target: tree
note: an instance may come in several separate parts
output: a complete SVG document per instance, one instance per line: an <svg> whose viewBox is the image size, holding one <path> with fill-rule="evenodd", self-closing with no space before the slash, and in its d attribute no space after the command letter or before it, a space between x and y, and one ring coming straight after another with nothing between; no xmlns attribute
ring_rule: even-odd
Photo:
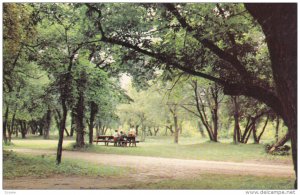
<svg viewBox="0 0 300 195"><path fill-rule="evenodd" d="M222 86L225 94L234 96L243 95L257 99L270 107L283 118L291 133L294 168L297 174L297 163L296 98L296 77L296 63L297 49L296 42L297 38L296 17L297 13L296 4L246 4L246 12L242 5L224 4L218 8L217 4L164 4L165 9L158 5L126 5L126 10L133 10L129 13L135 16L130 22L129 17L116 23L111 22L112 26L108 26L107 21L112 19L102 6L103 19L99 25L102 42L119 45L151 57L164 64L168 67L176 68L190 74L216 82ZM220 73L219 77L210 75L203 72L196 58L190 54L206 53L212 54L214 60L209 63L205 58L200 65L209 64L216 65L216 70ZM189 43L191 50L184 53L180 47L174 48L174 36L177 43L183 39L182 32L187 32L187 36L193 41ZM260 26L266 38L266 45L262 41L245 35L250 35L255 32L261 33ZM138 20L141 14L151 16L144 20ZM155 21L156 27L151 29L148 21ZM266 71L262 74L258 74L261 64ZM270 52L270 58L261 55ZM156 40L158 34L165 39ZM258 24L254 22L250 16L257 20ZM125 23L132 24L127 29ZM207 36L211 34L222 36ZM269 76L273 76L270 83ZM200 16L193 13L201 13ZM188 44L182 44L183 48ZM113 17L119 19L117 15ZM143 28L139 28L142 24Z"/></svg>
<svg viewBox="0 0 300 195"><path fill-rule="evenodd" d="M59 96L59 101L62 109L57 109L57 114L59 121L59 137L57 153L57 164L61 163L63 137L66 130L66 122L68 110L72 104L71 93L74 88L72 85L76 83L73 78L72 72L74 68L79 50L89 43L90 37L86 36L85 31L87 27L84 22L82 17L79 17L81 13L81 9L75 9L75 6L71 4L39 4L38 8L40 12L40 17L44 19L39 24L39 33L37 39L40 44L38 54L39 54L38 59L39 64L44 68L53 79L53 85ZM79 146L83 146L83 116L84 102L82 90L80 85L78 85L78 96L76 109L78 110L76 124L78 135L77 135ZM78 32L82 32L79 35Z"/></svg>
<svg viewBox="0 0 300 195"><path fill-rule="evenodd" d="M297 46L295 42L297 39L297 8L296 4L246 4L246 8L250 13L258 22L261 26L266 38L272 66L272 72L276 86L276 90L280 104L272 107L279 107L282 112L277 112L284 120L288 127L291 138L293 159L295 172L297 178L297 92L297 71L296 73L297 65ZM297 188L297 179L294 186Z"/></svg>
<svg viewBox="0 0 300 195"><path fill-rule="evenodd" d="M275 114L268 107L254 99L240 96L231 96L231 100L232 104L228 104L228 108L230 115L234 115L234 128L233 139L234 143L242 143L246 144L252 133L253 137L254 143L258 144L263 134L264 133L270 117ZM266 118L265 122L259 134L257 128L262 121L264 117ZM242 125L244 128L242 131Z"/></svg>
<svg viewBox="0 0 300 195"><path fill-rule="evenodd" d="M211 141L217 142L218 140L218 134L219 120L218 122L219 117L218 115L219 105L222 99L223 99L220 92L220 88L215 84L205 87L203 85L199 87L198 82L197 80L192 80L191 82L191 86L194 93L194 97L193 98L195 103L190 105L194 105L196 109L196 111L189 109L185 106L183 106L183 108L197 116L201 121L207 132ZM207 108L208 109L211 116L210 118L211 120L210 122L208 116L207 112Z"/></svg>
<svg viewBox="0 0 300 195"><path fill-rule="evenodd" d="M15 127L15 123L18 119L17 112L20 107L19 106L23 103L19 101L14 103L15 98L13 97L16 95L22 96L22 93L26 91L21 89L29 83L28 79L24 78L25 76L32 77L31 74L27 75L28 71L33 66L26 57L26 55L30 55L29 46L32 40L31 35L35 34L36 30L34 13L31 6L28 4L5 3L3 9L3 44L4 48L3 53L3 82L4 104L5 111L3 123L3 137L6 144L7 140L7 132L9 135L9 142L12 132ZM11 120L9 123L9 118Z"/></svg>

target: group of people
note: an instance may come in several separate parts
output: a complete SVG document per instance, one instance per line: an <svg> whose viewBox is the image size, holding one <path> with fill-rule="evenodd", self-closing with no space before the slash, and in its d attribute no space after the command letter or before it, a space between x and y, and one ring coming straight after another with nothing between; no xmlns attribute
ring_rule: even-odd
<svg viewBox="0 0 300 195"><path fill-rule="evenodd" d="M135 136L135 131L131 129L128 133L128 135L126 135L126 133L122 131L118 132L120 131L116 130L115 131L113 135L114 139L114 146L121 146L123 142L124 141L128 141L126 140L130 141L130 139L135 138L136 134Z"/></svg>

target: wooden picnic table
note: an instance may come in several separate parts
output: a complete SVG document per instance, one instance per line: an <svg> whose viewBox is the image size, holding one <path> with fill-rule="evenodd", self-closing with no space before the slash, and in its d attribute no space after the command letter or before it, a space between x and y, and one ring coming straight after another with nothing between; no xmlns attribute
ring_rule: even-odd
<svg viewBox="0 0 300 195"><path fill-rule="evenodd" d="M114 143L115 146L127 146L128 143L130 147L132 145L136 146L136 143L139 143L139 141L137 141L135 136L126 136L122 138L125 140L121 140L115 141L113 136L102 135L98 135L96 140L93 141L96 142L98 145L98 142L104 142L107 147L109 143Z"/></svg>
<svg viewBox="0 0 300 195"><path fill-rule="evenodd" d="M93 141L96 142L98 145L98 142L104 142L106 146L107 145L108 145L109 142L113 142L114 137L112 136L103 135L99 135L98 137L97 135L97 139Z"/></svg>

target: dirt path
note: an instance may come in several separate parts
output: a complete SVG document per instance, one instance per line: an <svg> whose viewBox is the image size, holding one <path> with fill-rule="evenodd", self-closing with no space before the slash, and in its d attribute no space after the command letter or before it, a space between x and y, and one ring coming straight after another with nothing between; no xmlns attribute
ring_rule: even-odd
<svg viewBox="0 0 300 195"><path fill-rule="evenodd" d="M286 165L270 165L266 164L244 163L196 160L189 160L140 156L120 155L110 154L100 154L84 152L63 151L63 158L69 158L85 160L93 163L134 168L137 172L122 178L103 178L81 177L54 177L42 179L27 178L18 178L11 181L9 180L4 180L4 188L23 188L60 189L77 189L82 187L95 189L96 188L108 188L127 185L130 185L137 182L156 182L165 179L191 178L206 173L214 174L247 175L262 176L285 177L293 177L294 174L292 166ZM55 151L47 150L17 149L13 150L21 153L27 153L39 155L55 155ZM33 187L30 183L35 184Z"/></svg>

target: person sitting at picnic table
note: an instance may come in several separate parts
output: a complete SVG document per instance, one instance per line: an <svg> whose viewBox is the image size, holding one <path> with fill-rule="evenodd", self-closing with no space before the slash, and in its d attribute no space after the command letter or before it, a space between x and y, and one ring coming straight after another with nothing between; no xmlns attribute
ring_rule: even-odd
<svg viewBox="0 0 300 195"><path fill-rule="evenodd" d="M135 130L134 129L130 129L128 133L128 137L135 137Z"/></svg>
<svg viewBox="0 0 300 195"><path fill-rule="evenodd" d="M129 147L132 143L133 142L135 141L136 133L135 135L135 130L131 128L128 133L127 141L129 142Z"/></svg>
<svg viewBox="0 0 300 195"><path fill-rule="evenodd" d="M126 141L127 137L127 135L122 131L120 131L119 144L119 146L123 145L121 143L122 141Z"/></svg>
<svg viewBox="0 0 300 195"><path fill-rule="evenodd" d="M117 146L117 144L119 140L120 135L118 131L119 130L115 130L115 133L113 134L114 140L114 146Z"/></svg>

